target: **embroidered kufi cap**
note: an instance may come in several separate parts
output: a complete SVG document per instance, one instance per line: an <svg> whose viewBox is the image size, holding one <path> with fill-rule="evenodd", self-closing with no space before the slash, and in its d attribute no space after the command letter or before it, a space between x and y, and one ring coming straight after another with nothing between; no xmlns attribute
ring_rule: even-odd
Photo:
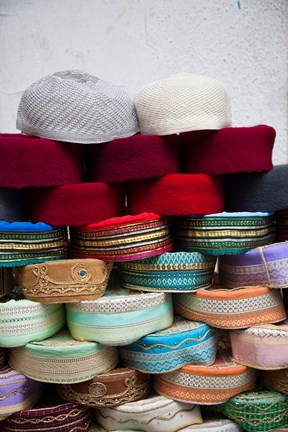
<svg viewBox="0 0 288 432"><path fill-rule="evenodd" d="M65 384L57 385L57 392L64 400L73 401L93 408L110 407L121 405L145 398L150 394L150 383L149 374L145 374L131 368L121 368L119 367L105 373L97 375L93 379L77 384Z"/></svg>
<svg viewBox="0 0 288 432"><path fill-rule="evenodd" d="M201 321L205 322L213 327L227 329L237 329L246 328L255 325L282 321L286 318L286 314L280 290L274 290L264 286L248 287L229 289L222 286L212 286L212 288L206 289L200 289L193 293L185 293L174 296L174 308L176 312L190 320Z"/></svg>
<svg viewBox="0 0 288 432"><path fill-rule="evenodd" d="M44 393L45 389L45 384L39 382L31 379L22 374L19 373L9 367L6 367L0 370L0 421L18 411L31 408L38 402ZM0 427L1 429L1 422Z"/></svg>
<svg viewBox="0 0 288 432"><path fill-rule="evenodd" d="M19 103L16 126L20 130L25 133L55 140L82 144L101 143L117 138L127 137L136 134L139 130L139 125L133 103L124 87L107 82L87 73L75 70L64 70L44 77L31 85L25 90Z"/></svg>
<svg viewBox="0 0 288 432"><path fill-rule="evenodd" d="M68 239L67 227L62 227L57 228L42 222L35 223L27 222L10 222L0 221L0 267L22 266L27 264L59 259L66 258L68 244L67 237Z"/></svg>
<svg viewBox="0 0 288 432"><path fill-rule="evenodd" d="M76 383L89 380L99 373L105 372L114 368L118 362L118 356L117 349L113 347L104 346L96 342L80 342L73 339L67 330L62 330L52 337L36 342L32 342L20 347L9 349L9 355L8 362L11 367L29 377L38 381L57 384L63 384Z"/></svg>
<svg viewBox="0 0 288 432"><path fill-rule="evenodd" d="M75 258L97 258L106 261L122 261L140 259L161 254L172 250L172 245L171 224L169 220L161 217L158 214L146 212L132 216L130 215L108 219L98 223L94 223L77 227L70 227L72 253Z"/></svg>
<svg viewBox="0 0 288 432"><path fill-rule="evenodd" d="M173 292L177 293L194 291L200 288L207 287L212 284L212 278L216 263L216 257L210 255L206 255L196 252L168 252L157 256L138 260L122 262L119 265L124 286L130 289L148 291Z"/></svg>
<svg viewBox="0 0 288 432"><path fill-rule="evenodd" d="M21 290L27 299L33 300L38 302L55 303L59 303L78 302L84 300L94 300L103 295L107 286L113 263L106 263L103 261L95 259L72 259L70 260L63 260L47 262L25 266L18 269L18 277Z"/></svg>
<svg viewBox="0 0 288 432"><path fill-rule="evenodd" d="M120 347L120 356L124 365L132 367L145 373L153 373L151 374L166 373L178 369L187 364L211 364L214 362L216 355L218 335L216 330L201 322L196 322L188 320L176 315L172 324L169 328L149 334L139 339L134 343Z"/></svg>
<svg viewBox="0 0 288 432"><path fill-rule="evenodd" d="M259 369L268 370L284 369L288 367L288 320L278 324L264 324L252 326L244 330L234 330L230 331L231 346L233 359L238 363Z"/></svg>
<svg viewBox="0 0 288 432"><path fill-rule="evenodd" d="M221 255L226 254L242 254L256 247L267 245L275 241L275 226L273 214L260 212L256 213L245 212L233 213L223 212L196 217L196 216L179 217L175 220L174 227L174 234L175 246L178 250L190 252L199 252L203 254Z"/></svg>
<svg viewBox="0 0 288 432"><path fill-rule="evenodd" d="M91 420L91 410L85 406L72 402L64 403L59 400L55 400L51 401L43 401L34 408L20 411L5 419L1 424L1 432L38 432L40 431L45 432L49 431L58 432L75 432L79 431L84 432L90 432Z"/></svg>
<svg viewBox="0 0 288 432"><path fill-rule="evenodd" d="M245 431L250 432L278 430L282 431L281 427L284 427L288 425L288 418L287 414L288 408L288 397L278 392L270 391L259 391L257 392L253 392L243 393L233 397L228 401L223 404L220 408L223 413L242 427Z"/></svg>
<svg viewBox="0 0 288 432"><path fill-rule="evenodd" d="M122 430L133 429L149 432L162 432L164 431L175 432L188 425L202 423L202 418L199 406L175 401L159 395L155 396L153 395L145 399L115 407L101 408L95 412L95 418L99 424L110 431L120 429Z"/></svg>
<svg viewBox="0 0 288 432"><path fill-rule="evenodd" d="M288 368L284 369L274 370L265 370L261 371L260 377L260 381L263 386L267 389L277 391L286 395L288 395Z"/></svg>
<svg viewBox="0 0 288 432"><path fill-rule="evenodd" d="M108 289L101 298L94 301L85 301L74 303L66 304L66 315L67 325L71 334L74 339L82 341L89 340L96 341L109 346L120 346L130 344L136 341L146 335L170 327L173 321L173 308L171 295L163 293L142 293L137 291L116 289L112 290Z"/></svg>
<svg viewBox="0 0 288 432"><path fill-rule="evenodd" d="M32 341L40 341L53 335L65 326L65 312L63 304L56 305L50 304L43 304L24 299L19 300L10 300L0 304L0 346L7 347L9 348L24 345Z"/></svg>
<svg viewBox="0 0 288 432"><path fill-rule="evenodd" d="M252 285L253 286L264 285L270 288L286 288L288 285L288 272L287 268L288 258L288 242L281 242L263 246L252 249L245 253L238 255L222 255L219 259L219 275L221 284L231 288L235 288Z"/></svg>
<svg viewBox="0 0 288 432"><path fill-rule="evenodd" d="M143 134L169 135L188 131L208 129L220 129L231 125L231 113L230 98L227 92L221 83L214 79L205 76L197 75L190 73L181 73L144 85L137 93L134 98L134 102L139 120L141 132Z"/></svg>
<svg viewBox="0 0 288 432"><path fill-rule="evenodd" d="M162 373L155 376L153 385L158 394L183 402L205 405L217 405L228 400L233 396L242 392L256 389L256 370L237 364L231 360L229 356L219 351L215 362L211 365L186 365L177 370L167 373Z"/></svg>

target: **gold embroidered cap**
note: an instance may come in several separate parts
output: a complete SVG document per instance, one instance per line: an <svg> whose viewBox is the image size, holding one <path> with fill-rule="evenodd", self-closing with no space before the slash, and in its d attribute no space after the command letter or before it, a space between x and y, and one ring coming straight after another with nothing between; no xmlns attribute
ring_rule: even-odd
<svg viewBox="0 0 288 432"><path fill-rule="evenodd" d="M94 300L103 295L107 286L113 263L95 259L69 259L28 265L18 269L19 284L23 293L27 299L39 302L60 303L77 302L83 300Z"/></svg>
<svg viewBox="0 0 288 432"><path fill-rule="evenodd" d="M91 380L75 384L65 384L57 385L57 393L65 400L75 402L94 408L109 407L117 406L126 403L142 399L148 396L150 391L150 385L149 374L143 373L131 368L116 368L116 369L97 375Z"/></svg>

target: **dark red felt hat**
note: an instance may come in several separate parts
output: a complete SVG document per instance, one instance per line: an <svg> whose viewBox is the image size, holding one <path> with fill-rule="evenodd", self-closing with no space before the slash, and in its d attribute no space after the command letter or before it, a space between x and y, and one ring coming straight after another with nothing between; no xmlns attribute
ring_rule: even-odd
<svg viewBox="0 0 288 432"><path fill-rule="evenodd" d="M191 173L203 173L213 175L245 172L268 171L272 169L272 154L276 133L274 128L266 125L260 125L251 127L231 127L218 130L206 130L190 132L181 134L181 146L182 172Z"/></svg>
<svg viewBox="0 0 288 432"><path fill-rule="evenodd" d="M176 135L166 137L162 137L154 135L135 135L130 137L118 139L102 144L86 146L84 150L84 156L86 168L86 177L88 181L97 181L110 183L131 181L162 176L169 173L178 173L180 164L178 151L179 147L179 141Z"/></svg>
<svg viewBox="0 0 288 432"><path fill-rule="evenodd" d="M9 188L17 188L40 187L55 186L70 183L77 183L82 181L83 172L82 167L82 146L75 144L68 144L55 141L22 134L0 134L0 151L1 155L0 162L0 187Z"/></svg>
<svg viewBox="0 0 288 432"><path fill-rule="evenodd" d="M32 195L30 214L31 221L41 221L55 226L70 225L74 226L95 223L112 217L124 215L125 199L125 192L122 184L109 185L104 183L80 183L78 184L68 184L53 188L39 188L33 190Z"/></svg>
<svg viewBox="0 0 288 432"><path fill-rule="evenodd" d="M127 198L128 210L130 214L137 214L143 212L154 212L162 216L202 215L221 212L224 208L224 200L222 184L222 179L219 175L214 177L204 174L169 174L158 179L152 179L129 183L127 190Z"/></svg>

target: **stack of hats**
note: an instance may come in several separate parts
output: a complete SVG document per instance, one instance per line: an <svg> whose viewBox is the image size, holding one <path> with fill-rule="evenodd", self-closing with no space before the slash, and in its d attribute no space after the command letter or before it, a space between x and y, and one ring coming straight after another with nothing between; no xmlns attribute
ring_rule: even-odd
<svg viewBox="0 0 288 432"><path fill-rule="evenodd" d="M276 131L270 126L232 127L230 99L222 84L211 78L190 74L180 74L145 85L132 101L124 88L79 71L63 71L41 78L24 92L18 108L17 127L22 134L0 134L0 147L4 156L0 162L0 358L0 429L4 432L50 430L62 432L136 430L151 432L212 431L226 432L283 430L288 424L287 372L288 368L288 324L282 291L288 286L288 247L286 235L288 196L285 192L286 166L273 167L271 160Z"/></svg>

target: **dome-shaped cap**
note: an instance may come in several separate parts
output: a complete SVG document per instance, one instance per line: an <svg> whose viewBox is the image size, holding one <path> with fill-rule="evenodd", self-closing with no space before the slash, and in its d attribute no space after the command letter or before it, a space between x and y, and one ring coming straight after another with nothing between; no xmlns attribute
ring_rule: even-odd
<svg viewBox="0 0 288 432"><path fill-rule="evenodd" d="M27 88L22 95L18 109L16 128L25 133L55 140L84 144L108 142L115 138L122 138L134 135L139 131L138 119L132 102L126 90L122 87L102 80L94 76L78 71L72 71L66 70L44 77Z"/></svg>
<svg viewBox="0 0 288 432"><path fill-rule="evenodd" d="M196 75L189 73L182 73L160 80L151 83L141 88L136 95L134 99L134 103L139 120L141 133L146 134L166 135L197 130L214 129L220 129L226 127L231 126L231 113L230 98L222 84L215 80L205 76Z"/></svg>

